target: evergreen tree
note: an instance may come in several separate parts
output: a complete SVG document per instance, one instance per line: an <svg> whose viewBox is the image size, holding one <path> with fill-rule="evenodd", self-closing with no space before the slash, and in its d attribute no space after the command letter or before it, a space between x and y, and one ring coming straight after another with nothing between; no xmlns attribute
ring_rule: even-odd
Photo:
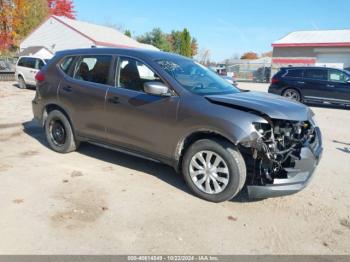
<svg viewBox="0 0 350 262"><path fill-rule="evenodd" d="M181 41L180 54L184 56L190 57L192 56L191 41L191 37L189 31L185 28L182 32L181 37Z"/></svg>
<svg viewBox="0 0 350 262"><path fill-rule="evenodd" d="M132 36L131 31L129 30L125 30L124 34L127 36L131 38Z"/></svg>

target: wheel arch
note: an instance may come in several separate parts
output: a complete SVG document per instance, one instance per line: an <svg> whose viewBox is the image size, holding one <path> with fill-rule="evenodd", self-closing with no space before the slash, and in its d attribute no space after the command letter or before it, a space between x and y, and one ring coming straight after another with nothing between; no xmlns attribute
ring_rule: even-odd
<svg viewBox="0 0 350 262"><path fill-rule="evenodd" d="M55 103L50 103L46 105L45 106L43 110L42 117L42 124L44 127L47 118L50 112L54 110L58 110L59 111L63 114L64 114L67 119L69 122L71 126L72 130L75 136L75 131L73 123L67 111L61 106Z"/></svg>
<svg viewBox="0 0 350 262"><path fill-rule="evenodd" d="M175 169L177 172L181 170L182 167L183 157L186 152L191 145L195 142L202 139L220 139L225 141L228 142L234 146L236 146L237 143L220 132L208 129L206 130L202 129L204 130L197 130L190 133L183 137L178 144L176 149L175 158L176 162L175 163Z"/></svg>

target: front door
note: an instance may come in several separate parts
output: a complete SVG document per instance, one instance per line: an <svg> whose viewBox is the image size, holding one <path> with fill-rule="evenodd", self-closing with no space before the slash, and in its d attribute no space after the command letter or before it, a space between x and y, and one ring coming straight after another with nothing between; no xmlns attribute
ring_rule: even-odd
<svg viewBox="0 0 350 262"><path fill-rule="evenodd" d="M329 69L328 72L328 85L327 95L330 101L333 101L339 103L345 102L349 103L350 101L350 76L347 75L343 72L339 70L335 69Z"/></svg>
<svg viewBox="0 0 350 262"><path fill-rule="evenodd" d="M148 153L152 153L167 158L171 157L171 151L174 147L167 137L170 135L177 120L176 115L179 101L179 97L175 95L167 96L158 96L145 93L143 88L143 84L148 81L162 81L150 68L143 63L133 58L120 57L118 65L116 67L116 87L108 89L106 103L106 110L107 124L106 128L108 140L113 144L121 146L131 147L135 150Z"/></svg>
<svg viewBox="0 0 350 262"><path fill-rule="evenodd" d="M328 73L326 68L313 68L309 69L305 69L304 71L303 86L303 94L305 98L305 99L320 100L327 98L327 94L326 94L328 87L327 88L328 80Z"/></svg>

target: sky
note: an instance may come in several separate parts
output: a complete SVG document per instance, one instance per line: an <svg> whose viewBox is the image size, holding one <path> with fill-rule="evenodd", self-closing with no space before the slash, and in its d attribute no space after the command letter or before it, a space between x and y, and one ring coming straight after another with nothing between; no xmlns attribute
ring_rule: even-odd
<svg viewBox="0 0 350 262"><path fill-rule="evenodd" d="M188 28L192 36L198 40L199 50L210 49L212 61L219 61L239 55L247 51L252 51L260 53L272 50L271 43L281 38L292 31L303 30L340 29L350 28L350 0L212 0L102 0L96 1L74 0L75 7L77 14L77 19L104 25L116 25L131 31L134 36L140 35L151 30L156 27L160 27L165 32Z"/></svg>

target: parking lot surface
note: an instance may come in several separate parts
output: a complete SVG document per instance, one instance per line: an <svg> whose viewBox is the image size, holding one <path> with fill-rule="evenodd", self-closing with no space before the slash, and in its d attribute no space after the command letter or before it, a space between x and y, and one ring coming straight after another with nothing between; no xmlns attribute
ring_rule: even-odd
<svg viewBox="0 0 350 262"><path fill-rule="evenodd" d="M258 201L248 201L244 196L219 204L210 203L197 198L190 193L181 176L166 166L91 145L85 144L76 152L68 154L58 154L48 149L42 129L32 120L31 101L36 91L19 89L11 82L0 82L0 254L350 254L350 109L323 107L312 107L322 131L325 149L321 162L311 183L304 191L292 196ZM267 84L240 83L240 88L267 91Z"/></svg>

